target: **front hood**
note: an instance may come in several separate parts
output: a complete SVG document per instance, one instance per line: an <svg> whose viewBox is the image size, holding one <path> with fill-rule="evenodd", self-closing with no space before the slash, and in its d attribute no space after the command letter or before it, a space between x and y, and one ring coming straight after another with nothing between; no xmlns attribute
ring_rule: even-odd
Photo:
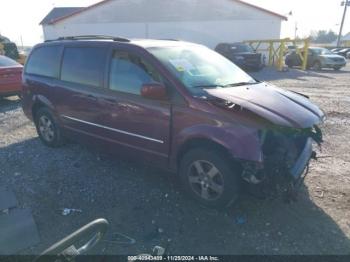
<svg viewBox="0 0 350 262"><path fill-rule="evenodd" d="M228 101L254 113L276 125L297 128L308 128L323 121L324 114L317 106L310 102L307 98L292 92L281 89L269 84L263 82L257 84L226 88L216 89L206 89L205 91L212 96Z"/></svg>

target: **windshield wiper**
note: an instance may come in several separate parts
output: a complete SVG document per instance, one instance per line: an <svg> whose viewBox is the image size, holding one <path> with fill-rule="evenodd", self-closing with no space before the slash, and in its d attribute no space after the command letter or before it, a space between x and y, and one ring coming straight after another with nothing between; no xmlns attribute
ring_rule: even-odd
<svg viewBox="0 0 350 262"><path fill-rule="evenodd" d="M239 86L248 85L252 85L260 83L257 81L255 82L242 82L227 84L226 85L212 84L200 85L192 86L192 88L208 88L223 87L221 88L230 87Z"/></svg>
<svg viewBox="0 0 350 262"><path fill-rule="evenodd" d="M260 83L256 81L257 82L241 82L228 84L223 86L224 87L232 87L237 86L252 85Z"/></svg>
<svg viewBox="0 0 350 262"><path fill-rule="evenodd" d="M213 88L218 87L226 87L222 85L210 84L206 84L208 85L200 85L192 86L192 88L212 88L215 87Z"/></svg>

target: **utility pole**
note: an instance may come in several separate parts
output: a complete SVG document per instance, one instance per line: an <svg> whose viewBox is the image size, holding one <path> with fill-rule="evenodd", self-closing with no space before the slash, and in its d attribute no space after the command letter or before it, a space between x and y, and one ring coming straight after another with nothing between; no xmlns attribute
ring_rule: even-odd
<svg viewBox="0 0 350 262"><path fill-rule="evenodd" d="M23 50L24 49L23 42L22 34L21 36L20 34L20 38L22 49Z"/></svg>
<svg viewBox="0 0 350 262"><path fill-rule="evenodd" d="M344 5L344 10L341 23L337 41L337 47L341 46L340 45L340 41L342 36L342 32L344 23L347 10L347 6L350 5L350 4L349 0L345 0L340 4L343 5Z"/></svg>

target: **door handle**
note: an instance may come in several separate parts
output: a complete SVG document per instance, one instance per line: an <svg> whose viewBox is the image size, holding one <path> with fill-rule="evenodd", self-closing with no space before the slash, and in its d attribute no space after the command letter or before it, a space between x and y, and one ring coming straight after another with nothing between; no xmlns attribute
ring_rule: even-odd
<svg viewBox="0 0 350 262"><path fill-rule="evenodd" d="M96 97L92 95L87 95L87 98L94 101L97 101L97 97Z"/></svg>
<svg viewBox="0 0 350 262"><path fill-rule="evenodd" d="M103 100L102 98L103 102L105 102L111 105L117 105L117 100L116 99L108 98L103 98Z"/></svg>

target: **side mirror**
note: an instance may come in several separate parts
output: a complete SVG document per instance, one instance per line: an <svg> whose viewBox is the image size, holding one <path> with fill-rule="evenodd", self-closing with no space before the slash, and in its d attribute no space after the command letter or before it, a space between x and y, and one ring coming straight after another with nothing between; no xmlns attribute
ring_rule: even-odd
<svg viewBox="0 0 350 262"><path fill-rule="evenodd" d="M149 83L147 84L143 84L141 90L141 96L149 99L158 100L165 100L167 97L166 90L165 86L160 83Z"/></svg>

